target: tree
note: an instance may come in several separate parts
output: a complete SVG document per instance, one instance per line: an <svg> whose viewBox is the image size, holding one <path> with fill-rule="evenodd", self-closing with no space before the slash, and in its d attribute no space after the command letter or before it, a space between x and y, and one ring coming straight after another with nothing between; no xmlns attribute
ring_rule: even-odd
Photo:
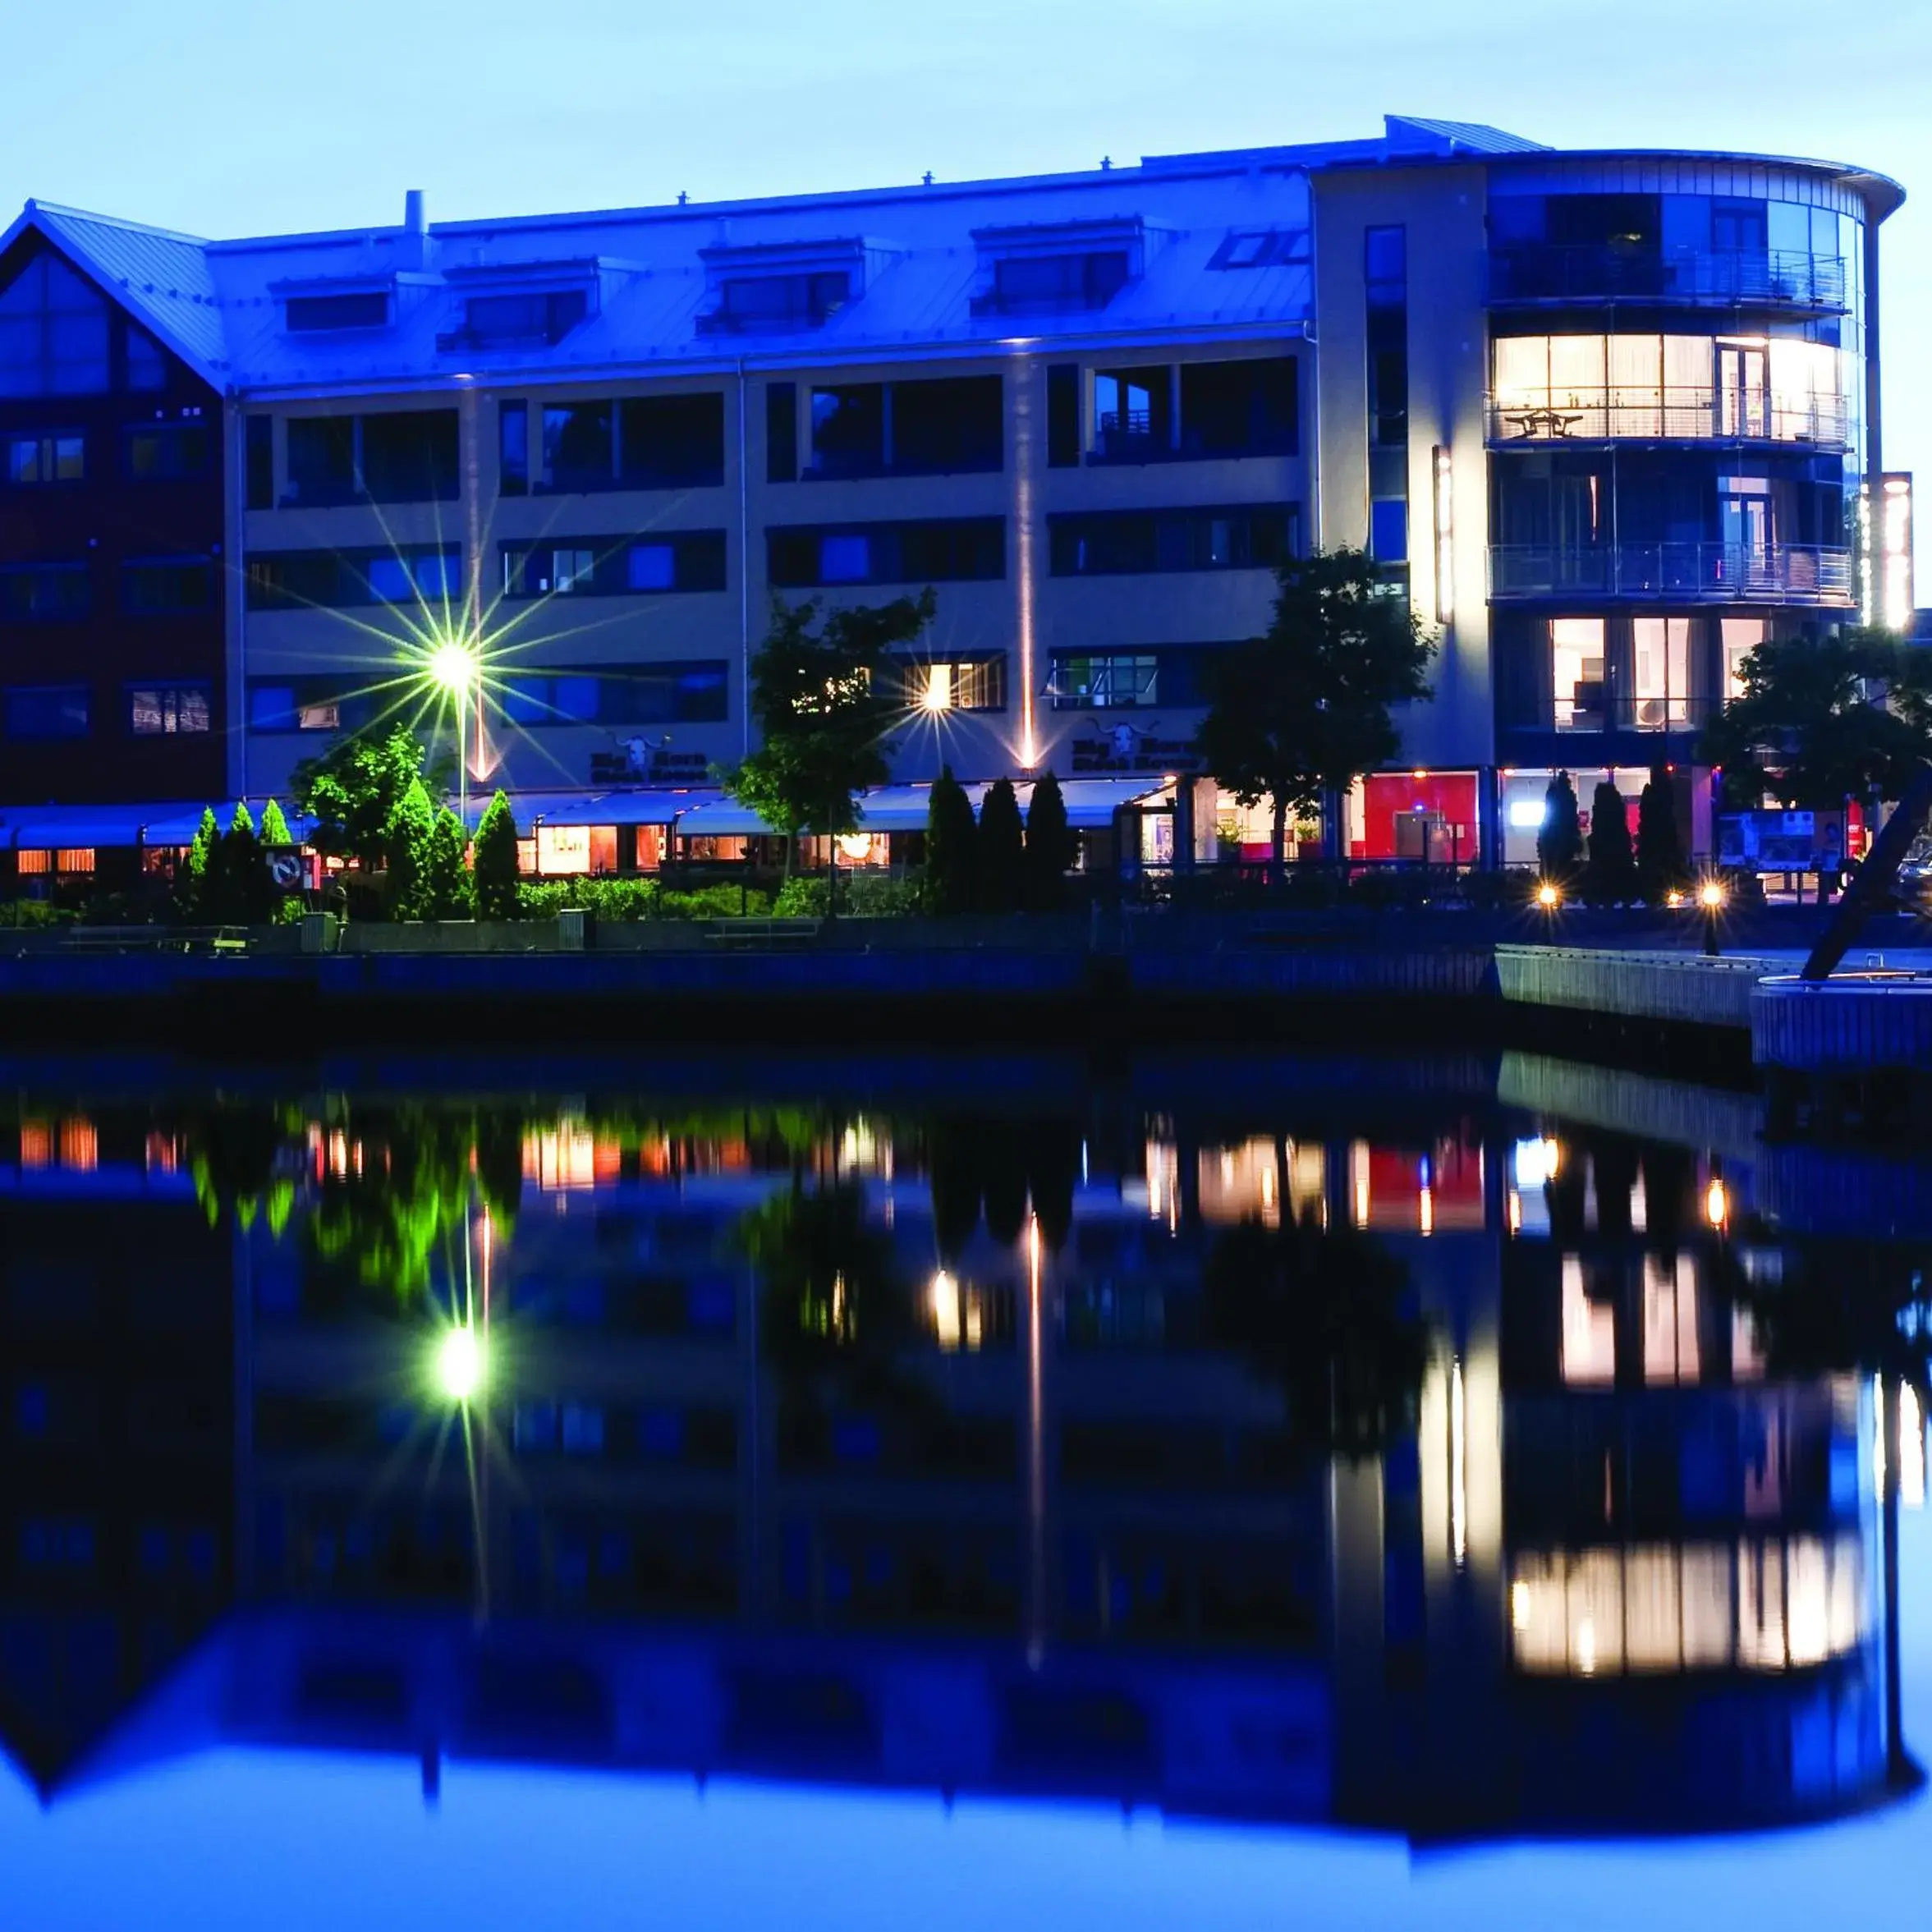
<svg viewBox="0 0 1932 1932"><path fill-rule="evenodd" d="M213 838L207 847L204 867L196 890L196 913L205 920L223 924L262 924L271 919L280 897L269 877L264 855L245 802L237 804L229 831Z"/></svg>
<svg viewBox="0 0 1932 1932"><path fill-rule="evenodd" d="M980 911L1000 915L1016 910L1020 903L1025 861L1023 828L1015 790L1010 780L1002 778L990 787L981 801L975 846L975 903Z"/></svg>
<svg viewBox="0 0 1932 1932"><path fill-rule="evenodd" d="M381 737L359 733L339 739L318 758L301 761L292 775L292 792L299 810L315 821L311 842L319 851L374 867L390 858L387 834L411 784L423 784L439 793L445 788L438 772L425 769L425 749L412 732L398 724Z"/></svg>
<svg viewBox="0 0 1932 1932"><path fill-rule="evenodd" d="M236 801L229 829L232 833L246 833L251 837L256 836L256 829L253 818L245 799Z"/></svg>
<svg viewBox="0 0 1932 1932"><path fill-rule="evenodd" d="M1433 695L1425 675L1434 648L1415 614L1381 583L1375 563L1362 551L1344 548L1287 560L1277 569L1279 588L1271 626L1263 636L1232 648L1212 674L1210 707L1195 740L1205 769L1246 806L1268 801L1273 810L1273 854L1278 865L1283 856L1289 811L1320 809L1327 793L1347 791L1356 776L1389 762L1401 746L1390 707Z"/></svg>
<svg viewBox="0 0 1932 1932"><path fill-rule="evenodd" d="M212 851L220 836L218 819L212 807L206 808L187 853L186 861L174 884L177 905L183 918L192 919L205 916L206 879Z"/></svg>
<svg viewBox="0 0 1932 1932"><path fill-rule="evenodd" d="M392 916L398 920L434 917L432 894L432 851L437 818L421 778L415 777L398 800L381 842L388 856L388 882Z"/></svg>
<svg viewBox="0 0 1932 1932"><path fill-rule="evenodd" d="M729 790L787 841L787 874L792 871L798 833L809 829L832 838L856 830L860 816L853 792L883 782L889 772L880 743L902 712L889 659L893 648L916 640L934 615L935 600L929 588L916 599L904 597L883 606L856 606L820 614L820 603L810 599L793 607L774 599L772 624L752 669L750 707L762 741L727 781Z"/></svg>
<svg viewBox="0 0 1932 1932"><path fill-rule="evenodd" d="M1590 896L1605 902L1627 898L1631 888L1633 869L1627 810L1622 794L1614 783L1606 778L1597 784L1593 795L1591 825L1588 842Z"/></svg>
<svg viewBox="0 0 1932 1932"><path fill-rule="evenodd" d="M1724 792L1741 809L1756 807L1767 793L1786 807L1837 809L1847 799L1900 798L1932 752L1932 656L1883 630L1851 628L1823 639L1795 636L1766 640L1742 660L1741 693L1705 727L1699 759L1723 769Z"/></svg>
<svg viewBox="0 0 1932 1932"><path fill-rule="evenodd" d="M1074 862L1076 845L1068 826L1063 796L1057 778L1049 770L1035 782L1029 803L1026 819L1026 903L1031 911L1054 911L1064 906L1067 897L1067 874Z"/></svg>
<svg viewBox="0 0 1932 1932"><path fill-rule="evenodd" d="M271 797L265 805L260 830L260 839L264 847L289 846L294 843L282 810L275 799Z"/></svg>
<svg viewBox="0 0 1932 1932"><path fill-rule="evenodd" d="M482 815L475 842L473 883L475 916L481 920L513 920L520 916L518 830L507 796L499 789Z"/></svg>
<svg viewBox="0 0 1932 1932"><path fill-rule="evenodd" d="M1647 897L1656 898L1686 878L1686 870L1673 792L1668 773L1661 767L1653 767L1640 800L1636 862L1640 887Z"/></svg>
<svg viewBox="0 0 1932 1932"><path fill-rule="evenodd" d="M1536 841L1540 873L1546 879L1560 883L1572 875L1583 860L1583 846L1577 799L1569 773L1559 771L1546 787L1544 815Z"/></svg>
<svg viewBox="0 0 1932 1932"><path fill-rule="evenodd" d="M447 805L434 817L423 883L423 897L426 907L425 916L438 919L466 919L474 916L474 897L468 863L468 837L461 819Z"/></svg>
<svg viewBox="0 0 1932 1932"><path fill-rule="evenodd" d="M971 911L975 895L974 874L977 829L970 800L947 765L929 794L923 896L925 909L929 915L946 916Z"/></svg>

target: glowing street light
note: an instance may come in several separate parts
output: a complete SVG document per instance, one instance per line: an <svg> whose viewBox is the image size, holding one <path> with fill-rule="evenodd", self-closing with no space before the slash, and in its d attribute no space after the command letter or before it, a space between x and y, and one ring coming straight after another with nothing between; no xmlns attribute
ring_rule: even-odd
<svg viewBox="0 0 1932 1932"><path fill-rule="evenodd" d="M1728 1190L1722 1177L1714 1177L1709 1184L1705 1201L1705 1218L1713 1228L1721 1232L1728 1222L1730 1209Z"/></svg>
<svg viewBox="0 0 1932 1932"><path fill-rule="evenodd" d="M1707 957L1716 957L1721 954L1718 937L1718 916L1725 904L1726 894L1722 883L1714 877L1705 880L1699 888L1698 901L1702 910L1704 925L1703 952Z"/></svg>
<svg viewBox="0 0 1932 1932"><path fill-rule="evenodd" d="M480 682L480 667L477 653L454 637L446 637L429 654L427 668L429 679L436 687L451 699L456 712L458 739L459 813L467 838L467 710L471 695Z"/></svg>
<svg viewBox="0 0 1932 1932"><path fill-rule="evenodd" d="M482 1339L473 1327L465 1324L447 1329L436 1346L433 1366L434 1379L438 1393L448 1402L464 1407L481 1393L487 1379L487 1353Z"/></svg>
<svg viewBox="0 0 1932 1932"><path fill-rule="evenodd" d="M1535 903L1545 911L1553 911L1561 905L1562 892L1553 882L1545 880L1539 884L1535 895Z"/></svg>

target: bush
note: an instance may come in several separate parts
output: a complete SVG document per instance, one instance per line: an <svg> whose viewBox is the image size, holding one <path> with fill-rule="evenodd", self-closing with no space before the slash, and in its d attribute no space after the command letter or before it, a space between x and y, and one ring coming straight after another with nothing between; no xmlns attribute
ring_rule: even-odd
<svg viewBox="0 0 1932 1932"><path fill-rule="evenodd" d="M660 892L655 879L634 877L602 877L521 881L516 888L520 917L550 920L564 910L584 910L593 913L602 921L625 924L654 916Z"/></svg>
<svg viewBox="0 0 1932 1932"><path fill-rule="evenodd" d="M390 818L385 837L388 856L388 880L392 917L398 921L434 917L432 853L437 817L420 778L412 778Z"/></svg>
<svg viewBox="0 0 1932 1932"><path fill-rule="evenodd" d="M1635 886L1635 871L1626 803L1619 789L1608 779L1599 782L1593 794L1592 823L1588 840L1587 893L1593 901L1605 904L1629 897Z"/></svg>
<svg viewBox="0 0 1932 1932"><path fill-rule="evenodd" d="M475 914L480 920L508 920L520 916L522 902L519 888L518 829L507 795L498 789L479 824L474 847L473 874Z"/></svg>
<svg viewBox="0 0 1932 1932"><path fill-rule="evenodd" d="M769 917L773 904L771 895L759 889L743 889L726 883L681 891L667 890L659 893L659 904L662 916L698 920L721 920L741 916Z"/></svg>
<svg viewBox="0 0 1932 1932"><path fill-rule="evenodd" d="M74 908L42 900L23 899L0 904L0 928L25 931L44 930L75 923L78 915Z"/></svg>
<svg viewBox="0 0 1932 1932"><path fill-rule="evenodd" d="M1049 771L1036 782L1030 800L1026 822L1026 904L1029 910L1048 911L1062 909L1067 899L1067 874L1074 861L1076 842L1068 826L1063 796L1057 778Z"/></svg>
<svg viewBox="0 0 1932 1932"><path fill-rule="evenodd" d="M1560 771L1552 778L1545 792L1544 815L1536 838L1539 868L1544 879L1559 884L1567 884L1582 860L1583 847L1578 801L1569 773Z"/></svg>
<svg viewBox="0 0 1932 1932"><path fill-rule="evenodd" d="M472 918L475 903L467 861L467 833L457 815L446 807L437 816L431 837L422 893L429 917L444 920Z"/></svg>
<svg viewBox="0 0 1932 1932"><path fill-rule="evenodd" d="M897 878L854 872L841 874L839 902L841 914L854 917L879 918L912 916L923 910L923 881L917 876ZM823 876L795 877L783 884L771 907L772 917L824 917L827 911L827 882Z"/></svg>
<svg viewBox="0 0 1932 1932"><path fill-rule="evenodd" d="M976 828L969 798L946 765L929 795L923 901L925 911L935 916L962 914L971 911L974 899L974 865Z"/></svg>

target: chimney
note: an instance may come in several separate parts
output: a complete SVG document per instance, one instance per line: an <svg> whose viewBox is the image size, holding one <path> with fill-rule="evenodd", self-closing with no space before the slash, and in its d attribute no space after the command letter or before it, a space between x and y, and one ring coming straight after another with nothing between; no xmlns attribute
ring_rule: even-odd
<svg viewBox="0 0 1932 1932"><path fill-rule="evenodd" d="M425 267L428 250L424 196L423 190L413 188L406 191L405 209L399 254L403 266L419 270Z"/></svg>

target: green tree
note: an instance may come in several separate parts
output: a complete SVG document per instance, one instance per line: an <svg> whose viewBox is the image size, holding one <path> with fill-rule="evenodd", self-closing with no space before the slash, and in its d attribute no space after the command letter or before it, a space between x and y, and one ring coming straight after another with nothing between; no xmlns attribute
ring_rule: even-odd
<svg viewBox="0 0 1932 1932"><path fill-rule="evenodd" d="M1745 658L1741 670L1742 691L1705 727L1699 759L1722 769L1726 796L1738 809L1755 808L1767 794L1787 807L1836 809L1847 799L1898 799L1932 754L1932 655L1884 630L1851 628L1823 639L1795 636L1766 640Z"/></svg>
<svg viewBox="0 0 1932 1932"><path fill-rule="evenodd" d="M204 868L198 889L198 916L210 922L237 925L264 923L272 917L280 897L269 879L265 856L246 806L238 804L231 829L213 839L208 847Z"/></svg>
<svg viewBox="0 0 1932 1932"><path fill-rule="evenodd" d="M792 871L798 834L809 829L833 838L856 829L860 816L853 792L883 782L888 773L881 741L903 709L891 671L892 649L916 640L934 617L935 600L930 590L882 606L858 606L824 613L816 599L791 605L774 599L772 625L752 668L750 706L762 743L729 777L728 789L787 841L787 874Z"/></svg>
<svg viewBox="0 0 1932 1932"><path fill-rule="evenodd" d="M211 805L205 810L175 883L176 906L185 919L205 917L207 874L212 852L221 834L216 816Z"/></svg>
<svg viewBox="0 0 1932 1932"><path fill-rule="evenodd" d="M1685 879L1687 871L1673 787L1668 773L1662 767L1654 767L1640 799L1636 863L1640 887L1647 897L1656 898Z"/></svg>
<svg viewBox="0 0 1932 1932"><path fill-rule="evenodd" d="M475 845L473 886L476 917L493 920L513 920L520 916L518 829L506 793L498 790L479 824Z"/></svg>
<svg viewBox="0 0 1932 1932"><path fill-rule="evenodd" d="M271 797L265 805L260 830L261 841L264 847L289 846L294 843L282 808L274 798Z"/></svg>
<svg viewBox="0 0 1932 1932"><path fill-rule="evenodd" d="M974 863L977 831L971 801L947 765L929 794L923 893L925 910L931 916L949 916L971 911L974 899Z"/></svg>
<svg viewBox="0 0 1932 1932"><path fill-rule="evenodd" d="M1346 791L1356 776L1388 764L1401 748L1391 707L1432 696L1425 675L1435 645L1425 637L1420 620L1381 583L1374 560L1360 550L1343 548L1287 560L1278 568L1278 594L1269 631L1230 650L1213 674L1210 707L1196 734L1205 769L1246 806L1267 800L1273 810L1273 854L1278 865L1283 856L1288 814L1321 809L1327 794Z"/></svg>
<svg viewBox="0 0 1932 1932"><path fill-rule="evenodd" d="M989 787L981 801L975 848L975 904L980 911L994 914L1010 913L1019 907L1023 883L1025 860L1023 826L1015 790L1010 780L1001 778Z"/></svg>
<svg viewBox="0 0 1932 1932"><path fill-rule="evenodd" d="M420 778L415 778L399 797L381 842L388 856L388 883L392 916L397 920L419 920L434 916L432 850L437 816Z"/></svg>
<svg viewBox="0 0 1932 1932"><path fill-rule="evenodd" d="M357 734L339 739L319 757L298 764L292 776L292 792L299 810L315 821L311 842L322 852L374 867L390 857L386 841L399 806L412 784L420 784L439 793L445 789L438 772L425 769L425 748L411 731L397 724L382 735Z"/></svg>
<svg viewBox="0 0 1932 1932"><path fill-rule="evenodd" d="M1067 901L1067 874L1076 856L1076 841L1069 828L1063 796L1058 778L1049 770L1035 782L1028 805L1026 821L1026 902L1030 909L1045 911L1061 909Z"/></svg>
<svg viewBox="0 0 1932 1932"><path fill-rule="evenodd" d="M1544 815L1536 839L1539 869L1544 879L1560 884L1571 878L1582 861L1584 850L1577 799L1569 773L1562 771L1553 776L1545 791Z"/></svg>
<svg viewBox="0 0 1932 1932"><path fill-rule="evenodd" d="M232 833L246 833L251 837L256 836L256 828L252 815L245 799L236 801L229 829Z"/></svg>
<svg viewBox="0 0 1932 1932"><path fill-rule="evenodd" d="M1599 782L1593 794L1591 826L1588 838L1589 888L1592 897L1607 902L1628 897L1633 883L1632 855L1627 807L1622 793L1614 783L1607 779Z"/></svg>
<svg viewBox="0 0 1932 1932"><path fill-rule="evenodd" d="M435 815L429 843L422 895L427 907L426 916L439 919L466 919L474 916L475 903L468 861L468 840L465 828L457 813L446 806Z"/></svg>

